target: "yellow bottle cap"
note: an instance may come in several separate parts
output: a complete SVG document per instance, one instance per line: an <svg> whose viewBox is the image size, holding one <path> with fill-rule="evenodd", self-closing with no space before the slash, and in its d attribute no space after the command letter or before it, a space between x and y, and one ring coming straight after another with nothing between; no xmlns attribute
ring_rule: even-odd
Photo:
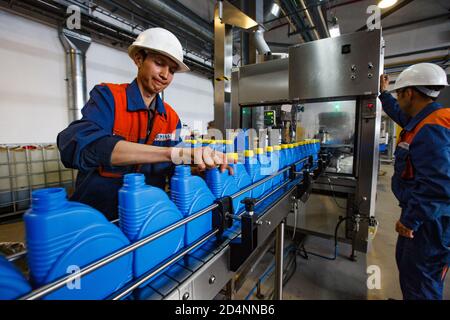
<svg viewBox="0 0 450 320"><path fill-rule="evenodd" d="M280 145L276 145L272 148L274 148L274 150L279 151L281 150L281 146Z"/></svg>
<svg viewBox="0 0 450 320"><path fill-rule="evenodd" d="M266 152L273 152L274 148L271 146L267 146L266 148Z"/></svg>
<svg viewBox="0 0 450 320"><path fill-rule="evenodd" d="M244 156L247 157L253 157L254 155L254 154L253 150L245 150L244 152Z"/></svg>
<svg viewBox="0 0 450 320"><path fill-rule="evenodd" d="M263 154L264 153L264 149L262 148L256 148L255 150L255 154Z"/></svg>
<svg viewBox="0 0 450 320"><path fill-rule="evenodd" d="M240 158L239 157L238 153L227 153L227 158L231 160L236 161Z"/></svg>

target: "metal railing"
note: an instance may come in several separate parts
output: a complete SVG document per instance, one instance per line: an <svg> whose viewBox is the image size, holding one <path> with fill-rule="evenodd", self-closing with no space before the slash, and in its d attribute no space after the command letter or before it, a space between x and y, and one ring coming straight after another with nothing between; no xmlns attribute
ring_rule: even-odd
<svg viewBox="0 0 450 320"><path fill-rule="evenodd" d="M62 277L48 284L43 286L20 298L20 300L34 300L39 299L59 289L73 281L87 275L100 268L136 250L178 228L200 217L218 207L218 204L213 204L200 211L142 239L114 252L107 256L83 268L77 273ZM199 246L218 233L218 229L214 229L205 236L198 240L193 244L185 248L180 252L176 254L166 262L148 271L148 272L114 294L108 298L117 300L127 296L131 292L160 272ZM287 171L291 169L291 165L230 196L233 199L253 189ZM259 204L292 181L286 181L260 199L256 204ZM27 252L20 252L6 258L10 261L13 261L24 256ZM309 158L304 158L294 163L293 166L305 161Z"/></svg>

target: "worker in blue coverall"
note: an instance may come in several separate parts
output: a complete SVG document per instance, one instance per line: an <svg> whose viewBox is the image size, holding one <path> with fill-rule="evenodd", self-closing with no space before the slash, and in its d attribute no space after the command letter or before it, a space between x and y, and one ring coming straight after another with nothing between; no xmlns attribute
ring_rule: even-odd
<svg viewBox="0 0 450 320"><path fill-rule="evenodd" d="M395 167L392 179L392 189L402 210L400 218L396 225L396 230L399 235L396 248L396 258L403 298L408 300L427 299L442 299L444 282L450 260L450 109L435 102L441 90L448 85L446 72L436 64L422 63L406 68L397 78L394 88L397 98L393 97L387 90L389 83L388 76L382 75L380 81L380 98L384 111L399 125L403 128L395 153Z"/></svg>
<svg viewBox="0 0 450 320"><path fill-rule="evenodd" d="M90 98L82 110L82 119L73 122L58 135L57 142L63 164L67 167L78 170L75 190L70 199L87 204L101 211L109 220L118 218L118 191L122 185L124 174L138 172L145 174L147 183L161 188L165 188L166 180L173 170L173 162L194 163L201 170L219 165L222 172L227 167L225 155L207 148L196 148L193 153L189 148L179 147L181 123L175 110L160 98L159 94L170 85L176 72L182 72L190 70L183 62L183 52L181 43L170 31L160 28L152 28L142 32L128 50L129 55L138 68L136 80L129 84L101 84L94 87L90 94Z"/></svg>

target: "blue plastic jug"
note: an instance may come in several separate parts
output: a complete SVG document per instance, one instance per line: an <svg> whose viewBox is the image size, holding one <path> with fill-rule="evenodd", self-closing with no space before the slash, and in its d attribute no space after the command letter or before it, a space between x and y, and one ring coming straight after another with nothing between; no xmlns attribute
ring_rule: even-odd
<svg viewBox="0 0 450 320"><path fill-rule="evenodd" d="M123 186L119 191L119 207L120 227L123 232L131 242L135 242L166 227L175 223L184 217L162 189L145 184L145 176L142 174L128 174L124 176L124 182ZM134 251L133 273L136 278L150 270L180 250L184 245L185 226L182 226L138 249Z"/></svg>
<svg viewBox="0 0 450 320"><path fill-rule="evenodd" d="M289 145L288 143L289 156L291 160L291 163L289 164L294 164L295 162L295 154L294 145L295 144L291 143Z"/></svg>
<svg viewBox="0 0 450 320"><path fill-rule="evenodd" d="M206 171L205 178L207 184L213 194L217 198L221 198L225 196L229 196L234 194L238 192L239 190L238 186L233 176L229 174L228 169L221 173L218 168L214 168ZM233 214L237 213L239 209L240 205L239 206L238 198L233 199L233 207L234 209Z"/></svg>
<svg viewBox="0 0 450 320"><path fill-rule="evenodd" d="M0 300L11 300L19 298L23 296L31 291L31 286L24 277L22 273L11 263L7 259L0 255Z"/></svg>
<svg viewBox="0 0 450 320"><path fill-rule="evenodd" d="M196 213L201 210L213 204L215 200L214 196L203 179L197 176L192 176L191 171L189 166L181 165L175 167L174 174L171 179L170 186L171 190L170 195L172 200L178 208L183 216L186 217ZM186 224L186 229L184 243L188 246L200 238L207 233L212 230L212 213L209 212Z"/></svg>
<svg viewBox="0 0 450 320"><path fill-rule="evenodd" d="M36 286L41 286L51 282L58 278L72 274L86 266L128 245L129 241L119 228L110 222L98 211L84 204L67 201L66 192L62 187L37 190L32 193L32 207L25 213L24 217L28 255L28 261L32 283ZM48 295L43 299L103 299L119 289L132 279L132 254L128 254L73 282L70 286L66 286Z"/></svg>
<svg viewBox="0 0 450 320"><path fill-rule="evenodd" d="M272 162L275 163L273 167L277 170L275 171L280 171L283 167L283 165L281 157L281 147L280 145L276 145L274 146L273 147L273 158ZM281 174L279 175L277 175L273 180L273 187L281 185L283 179L283 175Z"/></svg>
<svg viewBox="0 0 450 320"><path fill-rule="evenodd" d="M296 142L294 145L295 160L297 163L300 159L301 161L301 153L300 146L300 142Z"/></svg>
<svg viewBox="0 0 450 320"><path fill-rule="evenodd" d="M255 158L253 150L245 150L244 154L245 158L245 167L251 179L253 184L259 181L265 177L261 174L261 169L256 157ZM260 198L265 192L266 191L265 184L262 184L252 190L252 197L255 198Z"/></svg>
<svg viewBox="0 0 450 320"><path fill-rule="evenodd" d="M279 159L278 155L280 154L275 151L273 146L267 146L266 149L266 155L269 160L269 163L271 170L270 170L272 175L278 172L280 169L279 164L280 166ZM272 179L271 187L272 189L279 185L280 179L280 178L281 177L277 176Z"/></svg>
<svg viewBox="0 0 450 320"><path fill-rule="evenodd" d="M305 159L304 148L303 142L298 142L297 145L298 160L302 160L304 157ZM302 162L297 164L296 167L296 171L301 171L303 168L305 163L304 161Z"/></svg>
<svg viewBox="0 0 450 320"><path fill-rule="evenodd" d="M264 149L262 148L256 148L255 151L258 163L260 166L261 170L261 174L263 178L266 178L272 175L273 173L270 160L271 160L264 151ZM272 179L269 179L265 184L264 182L265 188L265 193L269 192L272 188L273 183Z"/></svg>
<svg viewBox="0 0 450 320"><path fill-rule="evenodd" d="M251 185L252 181L245 168L245 165L241 162L239 162L239 157L237 153L229 154L233 160L237 162L229 164L233 169L234 173L233 177L237 186L239 191L244 189ZM252 197L252 190L249 190L235 199L236 206L234 203L235 215L241 212L245 209L245 205L241 201L248 197Z"/></svg>
<svg viewBox="0 0 450 320"><path fill-rule="evenodd" d="M224 145L223 149L224 148L223 152L226 153L233 153L235 152L234 145L232 140L223 140L224 144Z"/></svg>
<svg viewBox="0 0 450 320"><path fill-rule="evenodd" d="M282 168L284 168L288 167L290 163L290 159L289 150L288 144L282 144L281 147L281 152L280 150L281 158ZM289 172L287 169L282 175L282 180L284 181L288 179L289 177Z"/></svg>
<svg viewBox="0 0 450 320"><path fill-rule="evenodd" d="M318 157L320 150L320 140L316 139L313 140L314 156L314 160L317 161L318 161Z"/></svg>
<svg viewBox="0 0 450 320"><path fill-rule="evenodd" d="M249 134L247 129L244 129L238 133L234 139L233 150L239 154L244 154L245 150L249 150L250 146L250 139Z"/></svg>

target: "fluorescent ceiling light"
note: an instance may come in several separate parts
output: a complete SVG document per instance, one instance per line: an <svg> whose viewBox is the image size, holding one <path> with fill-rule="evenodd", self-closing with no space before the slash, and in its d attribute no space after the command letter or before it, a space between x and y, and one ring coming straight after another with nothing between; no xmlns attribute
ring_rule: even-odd
<svg viewBox="0 0 450 320"><path fill-rule="evenodd" d="M384 9L392 6L398 2L398 0L380 0L378 3L378 7L382 9Z"/></svg>
<svg viewBox="0 0 450 320"><path fill-rule="evenodd" d="M340 36L340 29L338 24L335 25L330 27L329 29L330 37L332 37L332 38Z"/></svg>
<svg viewBox="0 0 450 320"><path fill-rule="evenodd" d="M275 2L273 2L270 12L273 16L278 17L280 13L280 9L279 5Z"/></svg>

